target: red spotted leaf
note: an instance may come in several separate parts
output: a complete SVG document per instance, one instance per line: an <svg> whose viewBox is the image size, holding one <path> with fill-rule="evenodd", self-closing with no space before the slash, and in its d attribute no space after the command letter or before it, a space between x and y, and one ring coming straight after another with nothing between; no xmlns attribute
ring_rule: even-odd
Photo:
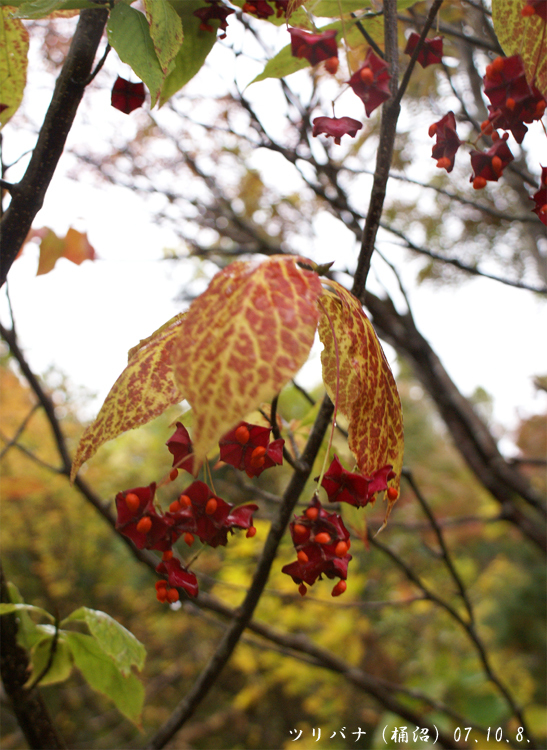
<svg viewBox="0 0 547 750"><path fill-rule="evenodd" d="M316 301L322 290L318 274L297 266L298 257L273 256L260 262L235 262L217 274L205 292L192 303L174 349L175 375L179 388L194 410L193 442L196 459L194 470L198 469L208 451L255 406L272 398L296 373L307 359L313 340L319 316Z"/></svg>
<svg viewBox="0 0 547 750"><path fill-rule="evenodd" d="M349 421L349 447L354 455L360 472L368 477L386 465L391 465L396 475L392 485L399 486L403 457L403 426L401 405L395 381L377 336L360 303L350 292L335 282L328 281L334 292L325 292L319 300L324 312L319 323L319 334L324 347L322 354L323 378L329 396L335 401L337 392L337 369L335 335L339 362L338 409Z"/></svg>
<svg viewBox="0 0 547 750"><path fill-rule="evenodd" d="M78 446L71 472L71 481L75 477L78 470L83 463L93 456L101 445L128 430L145 424L165 411L168 407L181 401L183 397L175 381L172 365L172 354L175 343L184 324L185 314L179 314L149 337L129 351L128 364L110 391L95 421L86 428Z"/></svg>

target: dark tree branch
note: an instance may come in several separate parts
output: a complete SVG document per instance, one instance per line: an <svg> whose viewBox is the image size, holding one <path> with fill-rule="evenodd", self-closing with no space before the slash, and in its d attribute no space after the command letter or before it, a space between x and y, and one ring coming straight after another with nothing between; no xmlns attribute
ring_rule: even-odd
<svg viewBox="0 0 547 750"><path fill-rule="evenodd" d="M108 9L82 9L69 52L57 81L51 102L30 161L22 180L12 188L12 199L0 223L0 287L4 284L8 273L30 229L35 216L42 206L48 188L62 153L91 72L96 53L108 16Z"/></svg>

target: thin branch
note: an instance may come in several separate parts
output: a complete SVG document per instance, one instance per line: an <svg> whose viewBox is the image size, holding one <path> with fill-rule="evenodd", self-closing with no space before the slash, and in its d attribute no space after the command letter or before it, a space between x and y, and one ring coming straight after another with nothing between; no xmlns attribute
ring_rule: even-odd
<svg viewBox="0 0 547 750"><path fill-rule="evenodd" d="M412 55L394 100L394 104L400 104L402 98L406 90L419 55L423 47L427 35L433 23L442 4L443 0L434 0L429 11L427 18L423 26L420 38Z"/></svg>
<svg viewBox="0 0 547 750"><path fill-rule="evenodd" d="M367 536L370 544L378 548L388 556L403 570L408 579L414 583L424 594L426 598L436 603L448 613L464 630L475 647L476 651L485 673L489 680L494 684L509 706L513 715L517 718L532 746L536 747L537 743L530 732L521 710L510 692L493 669L486 649L475 628L473 622L467 622L457 611L454 607L441 597L434 593L397 553L382 543L368 529ZM510 740L511 747L520 747Z"/></svg>
<svg viewBox="0 0 547 750"><path fill-rule="evenodd" d="M0 461L10 449L13 446L17 445L18 440L26 428L31 418L35 412L39 408L39 404L34 404L31 408L29 412L17 430L15 434L11 439L6 437L0 432L0 436L6 443L6 445L0 453Z"/></svg>
<svg viewBox="0 0 547 750"><path fill-rule="evenodd" d="M469 274L489 279L512 287L529 291L542 295L547 295L547 286L539 287L533 286L524 282L516 281L498 276L481 270L474 266L470 266L455 258L451 258L443 256L425 248L417 245L402 232L385 223L381 222L380 226L384 229L395 235L404 241L407 248L422 255L425 255L433 259L453 266Z"/></svg>
<svg viewBox="0 0 547 750"><path fill-rule="evenodd" d="M30 229L35 216L42 206L48 188L62 153L90 74L97 49L101 39L108 16L108 8L82 9L69 52L56 83L55 89L28 166L22 179L12 193L12 200L0 222L0 237L2 249L0 260L0 286L4 285L8 273Z"/></svg>
<svg viewBox="0 0 547 750"><path fill-rule="evenodd" d="M365 293L366 281L369 271L386 195L386 189L392 158L397 125L400 109L400 104L397 98L398 86L398 33L396 0L384 0L384 39L386 58L390 66L390 87L392 98L385 103L382 108L381 126L373 185L361 241L361 246L351 292L362 301Z"/></svg>

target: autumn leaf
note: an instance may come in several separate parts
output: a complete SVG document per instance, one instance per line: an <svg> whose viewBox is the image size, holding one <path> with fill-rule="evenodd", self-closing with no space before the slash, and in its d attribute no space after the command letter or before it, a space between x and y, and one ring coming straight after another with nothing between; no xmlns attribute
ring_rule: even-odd
<svg viewBox="0 0 547 750"><path fill-rule="evenodd" d="M396 474L394 485L399 486L403 457L403 426L401 405L395 381L378 338L359 301L348 291L336 282L328 280L334 292L327 291L320 297L320 305L324 312L319 323L319 335L324 347L322 354L323 378L329 396L334 402L337 390L337 370L335 336L338 350L339 368L338 409L349 421L349 446L355 457L358 468L366 477L387 464L391 464Z"/></svg>
<svg viewBox="0 0 547 750"><path fill-rule="evenodd" d="M3 6L0 10L0 128L4 126L16 111L21 103L26 82L28 61L27 56L29 45L29 34L22 21L11 16L13 8Z"/></svg>
<svg viewBox="0 0 547 750"><path fill-rule="evenodd" d="M500 44L507 56L520 54L524 63L527 80L530 85L534 84L543 96L547 98L547 56L546 52L547 36L545 19L537 13L529 16L523 16L522 11L525 5L524 0L492 0L492 15L494 28Z"/></svg>
<svg viewBox="0 0 547 750"><path fill-rule="evenodd" d="M186 314L179 314L146 339L129 351L128 364L110 391L95 421L85 430L78 446L71 470L71 481L73 481L81 465L95 454L101 445L126 431L145 424L161 414L170 406L180 402L183 397L175 382L172 365L172 355L174 343L178 337Z"/></svg>
<svg viewBox="0 0 547 750"><path fill-rule="evenodd" d="M27 236L25 242L29 242L35 238L40 238L40 251L37 275L43 275L52 271L57 261L63 257L79 266L85 260L97 260L97 255L95 250L88 240L86 233L82 233L72 228L69 229L65 237L58 237L49 227L39 229L32 229Z"/></svg>
<svg viewBox="0 0 547 750"><path fill-rule="evenodd" d="M197 468L218 439L262 401L271 400L296 373L308 358L319 316L316 301L322 290L317 274L298 266L296 261L306 260L296 257L272 256L259 262L234 262L215 276L205 293L195 300L189 310L174 350L176 381L194 410L194 449Z"/></svg>

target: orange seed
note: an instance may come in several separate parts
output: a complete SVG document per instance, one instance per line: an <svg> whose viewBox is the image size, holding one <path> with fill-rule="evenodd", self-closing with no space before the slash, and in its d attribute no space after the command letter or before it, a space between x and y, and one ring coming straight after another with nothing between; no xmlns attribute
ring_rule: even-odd
<svg viewBox="0 0 547 750"><path fill-rule="evenodd" d="M236 439L240 444L245 445L249 440L250 434L248 428L244 425L240 425L236 430L235 435Z"/></svg>
<svg viewBox="0 0 547 750"><path fill-rule="evenodd" d="M128 508L133 514L139 509L140 505L140 501L138 496L134 493L128 493L125 497L125 501Z"/></svg>
<svg viewBox="0 0 547 750"><path fill-rule="evenodd" d="M334 597L339 596L345 592L347 588L347 584L345 580L340 580L333 588L331 594Z"/></svg>
<svg viewBox="0 0 547 750"><path fill-rule="evenodd" d="M145 516L145 517L141 518L137 524L136 528L139 533L148 533L152 527L152 521L149 517Z"/></svg>

